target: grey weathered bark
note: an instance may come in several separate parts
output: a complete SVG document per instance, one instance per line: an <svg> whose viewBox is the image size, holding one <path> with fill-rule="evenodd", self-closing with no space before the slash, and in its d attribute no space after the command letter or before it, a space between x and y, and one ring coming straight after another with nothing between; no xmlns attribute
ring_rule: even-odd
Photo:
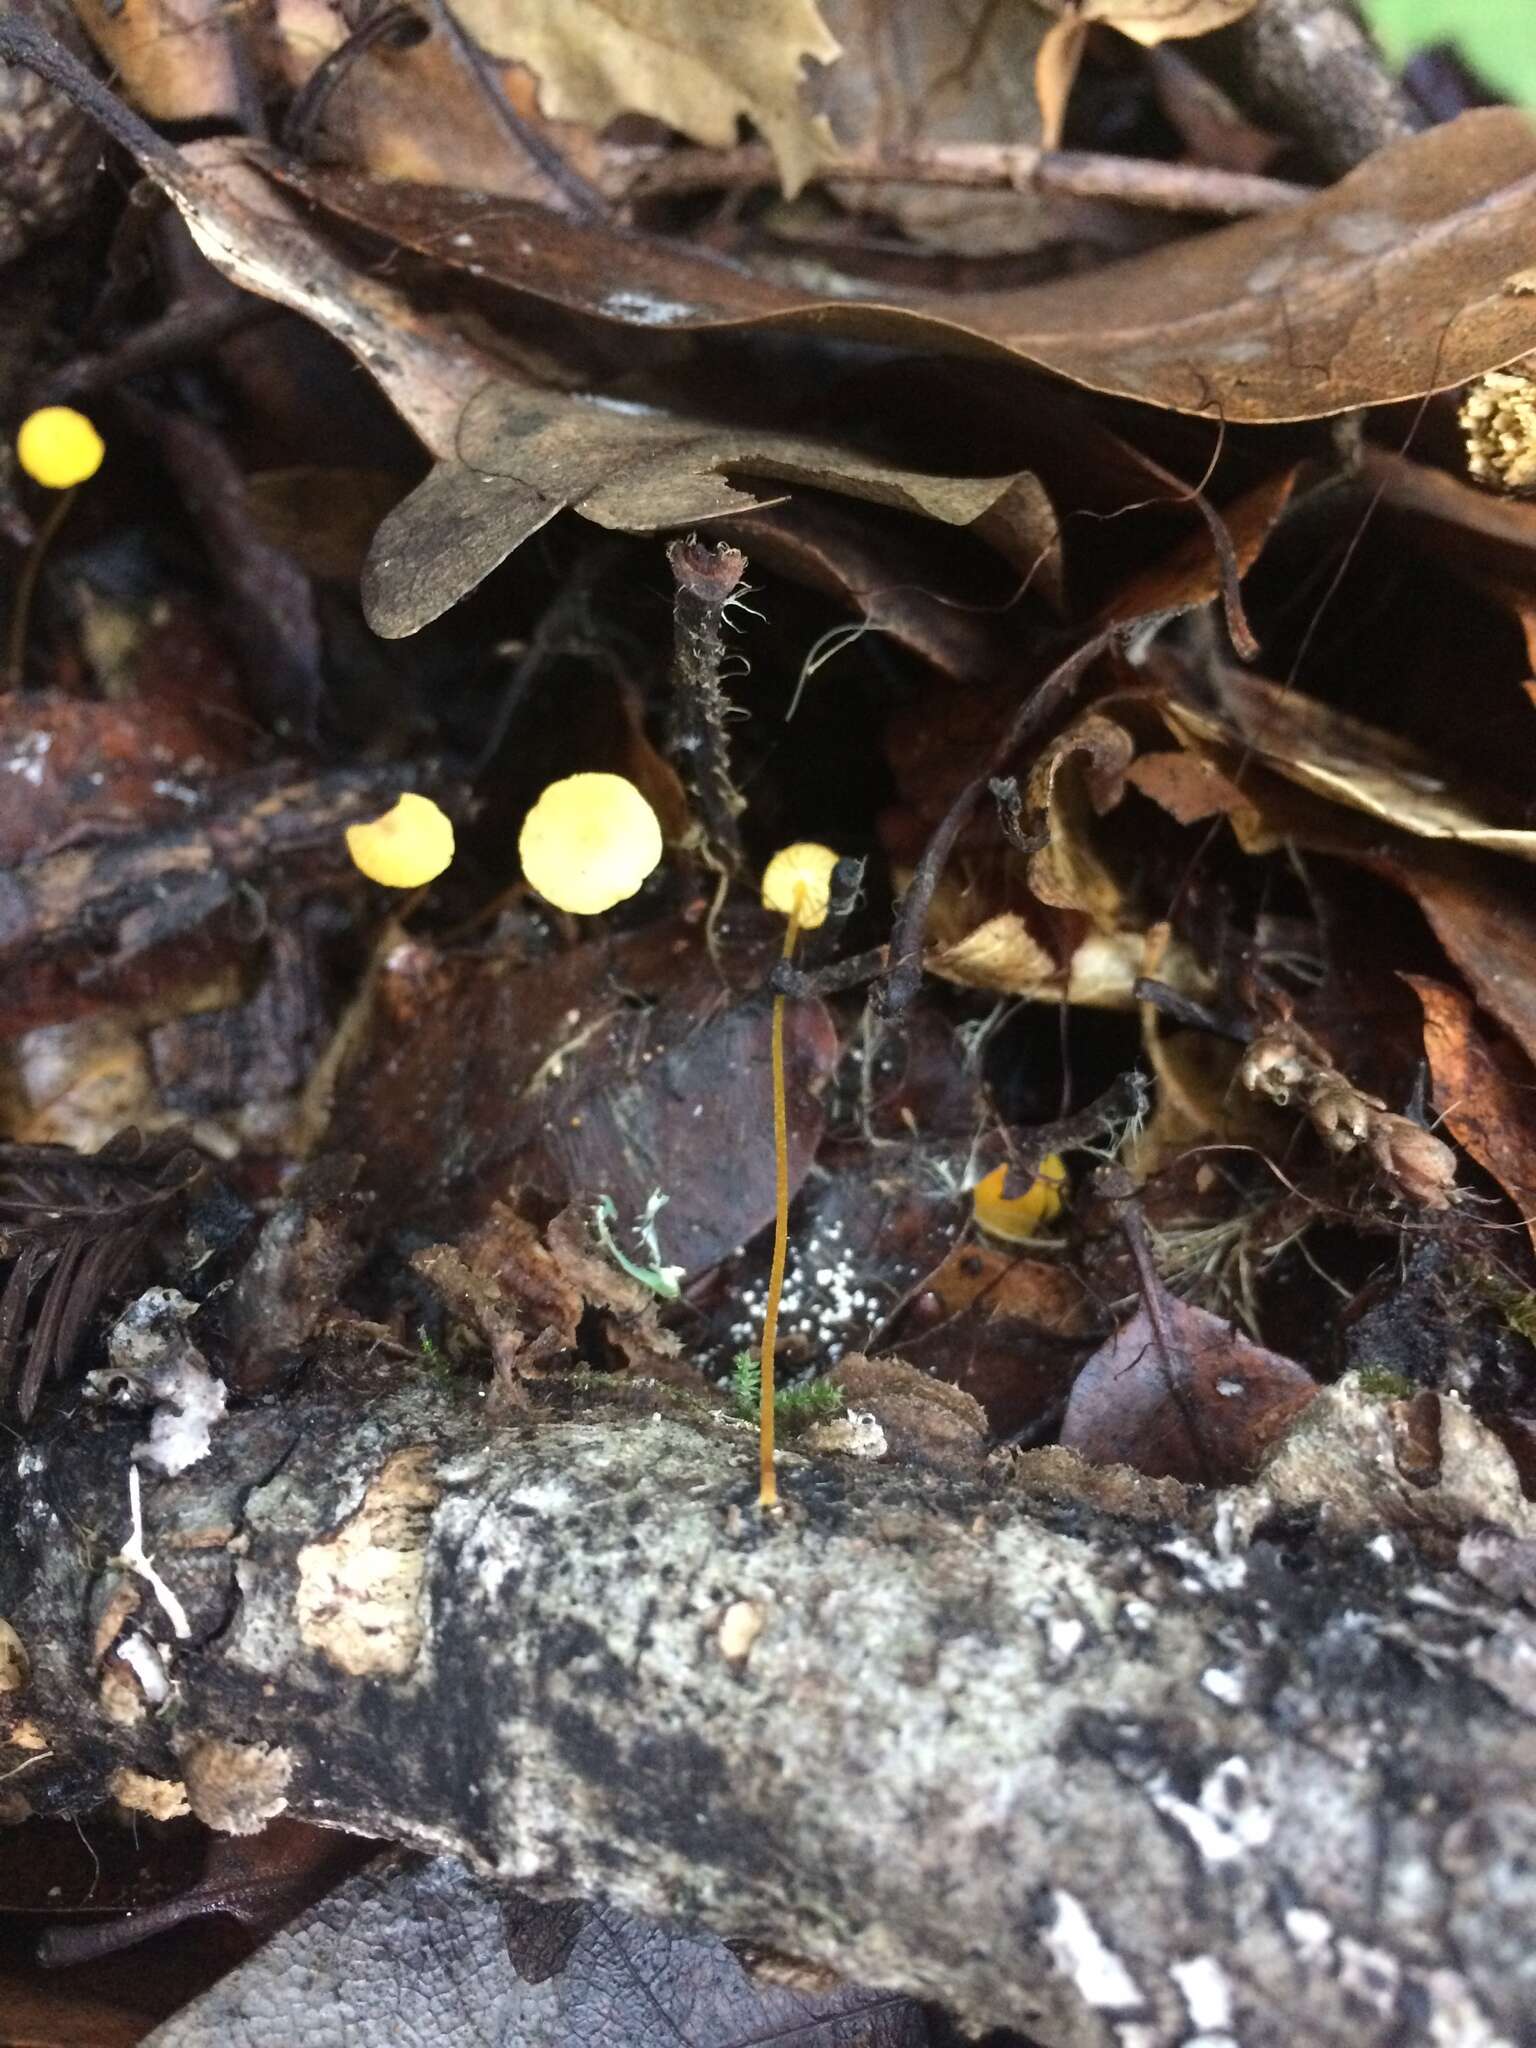
<svg viewBox="0 0 1536 2048"><path fill-rule="evenodd" d="M1326 174L1340 177L1372 152L1421 128L1425 123L1390 72L1350 0L1260 0L1258 5L1238 22L1191 46L1196 56L1255 119L1295 136Z"/></svg>
<svg viewBox="0 0 1536 2048"><path fill-rule="evenodd" d="M108 1564L126 1534L132 1424L87 1421L11 1452L0 1476L0 1517L19 1534L0 1556L0 1686L11 1683L7 1797L67 1811L106 1787L150 1805L145 1777L175 1781L213 1825L248 1829L279 1808L438 1850L539 1896L582 1892L829 1963L853 1980L941 2000L976 2023L1008 2023L1057 2048L1312 2044L1510 2043L1535 2039L1536 1634L1508 1603L1530 1587L1531 1513L1492 1441L1447 1401L1430 1460L1417 1418L1411 1485L1392 1465L1404 1413L1355 1393L1320 1396L1264 1481L1190 1514L1177 1487L1038 1453L989 1484L845 1460L784 1460L785 1516L765 1524L754 1511L751 1435L728 1425L617 1409L500 1429L437 1389L316 1390L220 1423L210 1457L147 1493L146 1568ZM1504 1524L1466 1566L1455 1571L1456 1529L1472 1507ZM1335 1503L1329 1534L1298 1504L1320 1493Z"/></svg>

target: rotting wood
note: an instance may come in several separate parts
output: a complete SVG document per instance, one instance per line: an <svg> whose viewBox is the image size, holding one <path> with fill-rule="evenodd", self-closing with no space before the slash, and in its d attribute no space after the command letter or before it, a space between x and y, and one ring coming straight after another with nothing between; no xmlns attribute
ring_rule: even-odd
<svg viewBox="0 0 1536 2048"><path fill-rule="evenodd" d="M12 1448L0 1480L0 1514L19 1534L0 1558L0 1602L32 1674L5 1704L49 1749L7 1793L39 1810L80 1811L124 1768L179 1782L226 1827L280 1810L463 1856L475 1869L545 1896L583 1892L831 1964L852 1979L940 2000L976 2024L1013 2024L1050 2048L1173 2047L1195 2028L1179 1973L1202 1957L1244 2045L1520 2038L1536 1996L1523 1910L1536 1838L1536 1690L1519 1673L1536 1656L1531 1623L1450 1565L1470 1488L1519 1540L1531 1515L1517 1491L1472 1472L1482 1433L1469 1417L1448 1431L1446 1477L1426 1490L1392 1478L1389 1422L1358 1395L1319 1398L1334 1436L1292 1437L1263 1492L1220 1495L1178 1522L1179 1490L1047 1452L980 1483L848 1460L783 1458L784 1517L755 1514L750 1434L639 1386L624 1407L488 1431L479 1407L417 1385L352 1399L333 1388L230 1416L203 1463L147 1492L145 1547L191 1619L191 1642L175 1646L149 1594L97 1666L91 1633L114 1588L136 1424L108 1418ZM366 1633L370 1586L386 1586L392 1655L350 1675L305 1622L306 1558L342 1539L349 1561L329 1591ZM1308 1528L1308 1472L1363 1471L1356 1526L1326 1539ZM409 1473L409 1512L381 1515L379 1488ZM401 1632L398 1596L417 1587L414 1626ZM193 1545L190 1532L234 1528L222 1546ZM377 1585L360 1540L380 1530Z"/></svg>

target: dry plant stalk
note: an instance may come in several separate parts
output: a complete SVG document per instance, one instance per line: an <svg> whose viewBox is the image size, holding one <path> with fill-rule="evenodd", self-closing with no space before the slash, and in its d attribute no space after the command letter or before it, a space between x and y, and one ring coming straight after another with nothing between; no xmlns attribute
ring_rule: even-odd
<svg viewBox="0 0 1536 2048"><path fill-rule="evenodd" d="M1360 1090L1330 1063L1320 1047L1300 1025L1286 1021L1259 1035L1250 1046L1238 1071L1244 1087L1282 1106L1296 1102L1330 1150L1344 1156L1362 1149L1394 1193L1414 1207L1437 1211L1451 1206L1457 1166L1453 1149L1409 1118L1389 1111L1381 1100Z"/></svg>

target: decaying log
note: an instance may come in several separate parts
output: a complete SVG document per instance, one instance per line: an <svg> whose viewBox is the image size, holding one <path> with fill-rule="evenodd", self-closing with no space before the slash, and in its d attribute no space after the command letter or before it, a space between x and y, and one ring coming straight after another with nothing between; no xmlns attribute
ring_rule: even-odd
<svg viewBox="0 0 1536 2048"><path fill-rule="evenodd" d="M1405 1411L1352 1388L1320 1396L1258 1485L1192 1508L1177 1486L1038 1452L976 1480L846 1459L784 1457L782 1519L757 1516L750 1434L644 1388L559 1418L499 1428L437 1384L358 1387L313 1367L308 1391L228 1416L207 1457L172 1481L146 1482L142 1547L127 1543L132 1423L83 1413L5 1454L0 1519L18 1533L0 1555L0 1681L13 1746L0 1752L10 1810L80 1810L120 1768L175 1782L213 1826L247 1830L281 1809L442 1852L537 1897L583 1893L830 1964L851 1980L942 2001L974 2024L1010 2024L1054 2048L1529 2042L1536 2013L1536 1635L1517 1603L1532 1588L1531 1514L1491 1438L1444 1401L1431 1458L1392 1464ZM1462 1536L1469 1508L1504 1527Z"/></svg>

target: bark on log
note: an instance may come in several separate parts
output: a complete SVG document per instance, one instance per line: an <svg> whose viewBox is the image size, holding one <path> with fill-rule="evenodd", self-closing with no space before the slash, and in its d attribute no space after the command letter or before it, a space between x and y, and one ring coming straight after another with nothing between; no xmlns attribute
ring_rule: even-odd
<svg viewBox="0 0 1536 2048"><path fill-rule="evenodd" d="M606 1409L492 1431L480 1411L431 1386L355 1393L312 1372L313 1391L227 1418L206 1460L147 1491L144 1548L185 1617L184 1639L146 1577L108 1562L127 1532L132 1423L82 1417L7 1454L0 1513L17 1534L0 1559L0 1677L12 1723L1 1796L63 1811L98 1798L118 1767L185 1783L194 1808L219 1827L253 1827L279 1808L444 1852L534 1895L601 1894L623 1908L769 1944L1063 2048L1528 2042L1536 2040L1536 1961L1528 1935L1536 1888L1536 1638L1506 1602L1528 1585L1529 1510L1500 1478L1498 1568L1457 1574L1451 1482L1426 1488L1427 1541L1375 1534L1382 1487L1417 1514L1387 1455L1314 1433L1314 1468L1341 1500L1357 1486L1361 1533L1322 1535L1305 1512L1248 1489L1180 1522L1175 1486L1089 1472L1060 1453L1023 1463L1035 1490L845 1460L783 1459L784 1518L754 1512L751 1435L726 1424ZM1475 1423L1446 1403L1445 1459ZM172 1688L158 1712L143 1706L159 1658Z"/></svg>
<svg viewBox="0 0 1536 2048"><path fill-rule="evenodd" d="M1295 136L1326 174L1339 178L1374 151L1417 131L1425 122L1389 70L1351 0L1262 0L1250 13L1195 45L1196 56L1248 113Z"/></svg>

